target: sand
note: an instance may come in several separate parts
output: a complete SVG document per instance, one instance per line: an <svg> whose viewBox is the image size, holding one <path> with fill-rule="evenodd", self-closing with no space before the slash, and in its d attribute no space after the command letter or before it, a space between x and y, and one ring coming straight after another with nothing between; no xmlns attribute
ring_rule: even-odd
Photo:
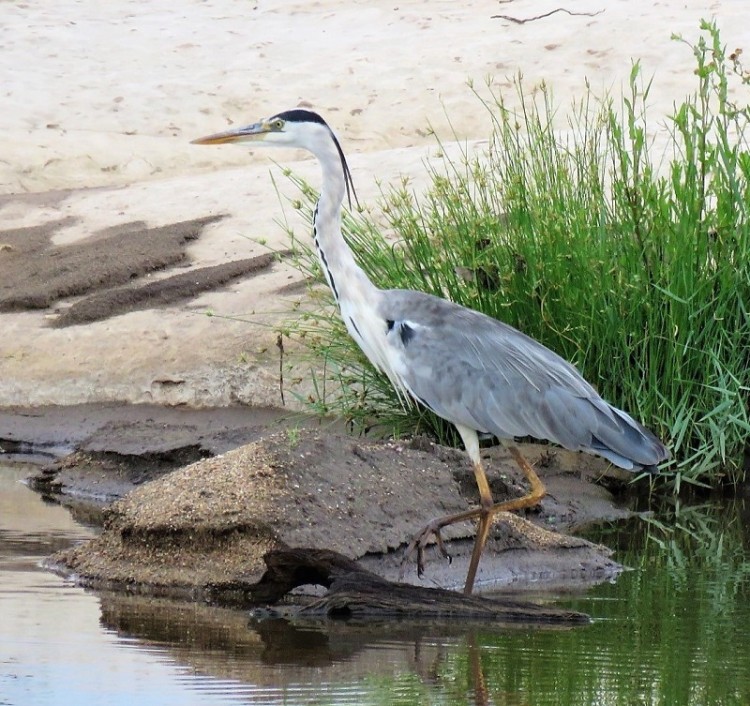
<svg viewBox="0 0 750 706"><path fill-rule="evenodd" d="M48 226L52 245L65 246L138 221L151 228L227 213L188 245L182 271L253 257L288 244L278 221L282 208L270 177L273 173L285 193L292 193L272 159L315 181L317 168L303 153L190 146L190 139L300 105L319 111L338 132L348 156L362 201L375 204L379 181L388 184L407 174L417 190L425 184L423 161L437 150L431 127L446 141L481 143L488 135L488 116L466 83L472 79L480 92L487 76L512 101L511 77L521 71L529 88L545 80L563 105L582 92L587 79L596 91L621 91L634 59L640 59L646 76L655 76L649 100L654 120L694 88L693 59L688 47L669 40L673 32L695 40L700 18L716 18L729 49L750 45L750 4L742 0L662 2L631 0L423 2L403 0L388 2L233 2L229 0L166 2L63 0L57 3L1 5L0 30L3 107L0 113L0 216L3 230ZM84 325L52 328L48 324L56 309L74 302L74 297L44 309L0 313L0 405L63 404L116 400L197 404L279 404L273 327L300 297L283 289L296 275L282 262L264 272L180 302L134 311ZM521 24L491 17L501 13L524 20L563 6L579 15L560 13ZM288 207L286 215L302 236L305 227ZM9 257L0 231L0 259Z"/></svg>

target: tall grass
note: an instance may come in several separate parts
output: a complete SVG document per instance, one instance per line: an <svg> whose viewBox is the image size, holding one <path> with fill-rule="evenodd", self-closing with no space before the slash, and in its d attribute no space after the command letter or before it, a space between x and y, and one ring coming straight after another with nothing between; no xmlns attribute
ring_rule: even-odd
<svg viewBox="0 0 750 706"><path fill-rule="evenodd" d="M497 92L476 99L487 109L493 127L489 150L481 156L464 151L457 160L445 156L438 167L429 167L431 187L419 196L404 182L385 191L376 213L347 216L344 233L363 267L378 286L423 290L479 310L513 325L573 362L606 399L634 414L669 444L675 457L670 467L676 483L738 481L743 475L743 456L749 434L750 344L750 150L748 146L749 108L732 101L733 94L746 98L750 75L744 72L737 52L727 56L716 25L703 22L695 45L682 41L695 55L696 88L659 127L647 121L649 83L643 80L640 64L633 65L627 92L619 99L597 99L588 87L583 97L562 117L545 85L528 94L520 77L516 83L520 109L511 109ZM328 294L315 289L322 307L291 324L290 332L302 337L319 370L313 403L323 412L343 414L360 428L379 423L394 433L419 429L451 441L450 426L421 408L403 409L386 379L375 372L347 335ZM319 278L316 258L305 240L296 243L298 269ZM296 178L303 194L300 207L309 216L317 194ZM655 126L666 136L666 150L651 139Z"/></svg>

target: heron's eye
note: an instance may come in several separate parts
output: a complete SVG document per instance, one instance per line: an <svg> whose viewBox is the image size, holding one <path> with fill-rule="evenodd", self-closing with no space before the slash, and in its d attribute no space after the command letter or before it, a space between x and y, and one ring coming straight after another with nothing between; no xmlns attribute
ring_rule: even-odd
<svg viewBox="0 0 750 706"><path fill-rule="evenodd" d="M284 125L284 121L280 119L278 119L274 121L273 120L272 127L274 130L280 130L282 129Z"/></svg>

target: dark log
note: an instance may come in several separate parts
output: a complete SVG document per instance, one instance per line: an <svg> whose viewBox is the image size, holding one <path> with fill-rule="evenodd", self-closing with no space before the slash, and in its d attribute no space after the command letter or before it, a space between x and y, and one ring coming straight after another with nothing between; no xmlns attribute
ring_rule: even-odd
<svg viewBox="0 0 750 706"><path fill-rule="evenodd" d="M316 583L329 589L326 595L303 607L296 614L301 617L315 617L369 619L457 619L501 623L538 623L571 625L591 622L586 614L541 606L528 602L466 595L451 590L390 582L369 571L362 569L345 556L329 550L306 548L292 548L268 552L264 557L267 569L260 581L249 588L250 599L257 604L274 604L295 587Z"/></svg>

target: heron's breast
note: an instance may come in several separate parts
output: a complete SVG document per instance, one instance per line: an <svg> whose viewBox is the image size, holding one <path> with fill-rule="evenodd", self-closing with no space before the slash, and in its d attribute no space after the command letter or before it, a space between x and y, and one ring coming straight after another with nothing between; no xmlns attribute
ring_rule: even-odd
<svg viewBox="0 0 750 706"><path fill-rule="evenodd" d="M341 301L341 313L348 330L372 364L387 376L399 393L405 396L411 394L406 384L404 374L408 368L403 352L403 346L395 346L391 339L393 333L390 323L377 313L376 307L371 306L369 302L353 300Z"/></svg>

